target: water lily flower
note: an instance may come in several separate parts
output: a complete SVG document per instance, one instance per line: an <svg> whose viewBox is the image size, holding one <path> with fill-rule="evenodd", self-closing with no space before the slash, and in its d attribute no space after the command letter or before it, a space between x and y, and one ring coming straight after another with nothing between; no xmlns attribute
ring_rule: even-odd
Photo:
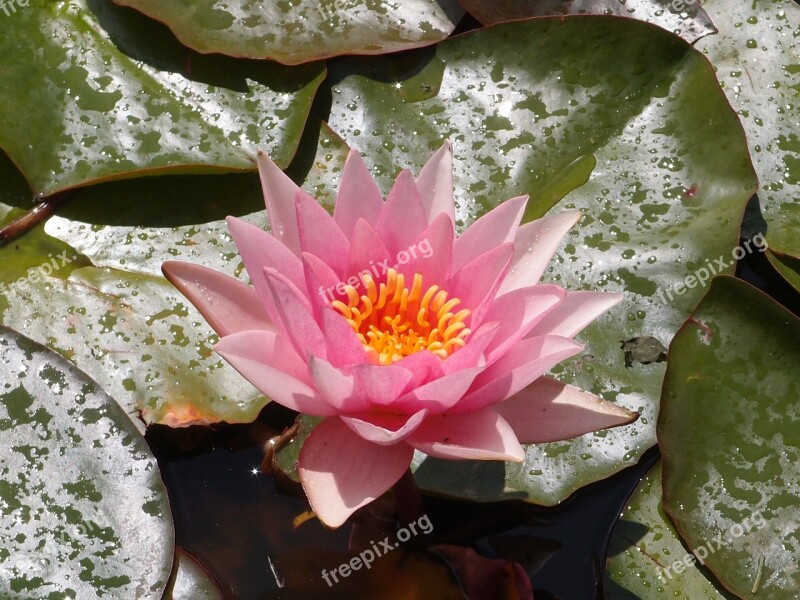
<svg viewBox="0 0 800 600"><path fill-rule="evenodd" d="M633 421L638 415L584 391L542 376L555 364L582 351L583 345L571 339L594 319L622 299L622 294L569 290L539 281L563 236L581 218L581 212L564 212L520 225L528 197L507 200L456 236L451 147L447 142L429 160L417 177L402 170L385 200L358 152L351 151L346 161L333 215L293 182L263 153L257 158L272 234L232 216L227 221L253 286L197 264L165 262L163 273L197 308L221 338L215 350L268 398L298 412L324 417L307 438L299 457L299 476L314 512L326 524L333 528L394 485L409 468L415 449L438 458L524 461L524 444L560 440Z"/></svg>

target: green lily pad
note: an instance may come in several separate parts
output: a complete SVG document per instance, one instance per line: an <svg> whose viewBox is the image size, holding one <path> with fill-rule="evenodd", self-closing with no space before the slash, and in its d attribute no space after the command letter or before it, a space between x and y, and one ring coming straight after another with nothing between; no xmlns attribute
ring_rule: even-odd
<svg viewBox="0 0 800 600"><path fill-rule="evenodd" d="M706 564L725 587L741 598L778 600L795 598L800 585L800 416L799 404L800 320L761 292L740 280L720 276L671 344L658 424L658 438L663 454L663 482L664 507L690 549L707 548Z"/></svg>
<svg viewBox="0 0 800 600"><path fill-rule="evenodd" d="M559 15L616 15L651 22L677 34L692 43L704 36L717 32L713 22L697 0L593 0L459 0L466 10L482 23L488 25L514 20L536 17Z"/></svg>
<svg viewBox="0 0 800 600"><path fill-rule="evenodd" d="M36 1L4 18L5 30L0 39L0 56L8 57L0 71L0 145L24 174L36 194L45 195L90 183L147 174L217 172L255 169L254 159L257 148L262 147L280 164L287 165L295 151L324 68L318 64L290 69L269 62L239 61L225 57L200 55L183 48L164 27L131 10L96 0L76 0L66 3Z"/></svg>
<svg viewBox="0 0 800 600"><path fill-rule="evenodd" d="M770 247L784 254L800 257L800 202L800 132L797 115L800 110L800 84L796 81L800 69L800 6L790 0L769 0L757 2L741 2L737 0L704 0L703 4L719 28L720 34L705 39L696 46L709 57L716 69L718 78L730 102L739 115L746 132L755 168L760 181L759 196L763 213L768 225L767 237Z"/></svg>
<svg viewBox="0 0 800 600"><path fill-rule="evenodd" d="M358 148L386 190L400 167L417 171L445 137L453 141L458 226L464 227L501 201L524 193L532 196L526 219L541 216L557 202L553 212L578 208L586 215L567 237L544 278L569 289L625 290L627 299L577 337L587 344L584 354L553 370L557 377L642 414L637 423L563 442L529 446L523 465L433 460L417 454L417 481L430 491L479 500L521 498L546 505L560 502L575 490L630 465L655 441L655 423L665 362L626 366L621 342L647 335L666 345L703 293L702 286L671 288L707 265L731 273L742 213L757 186L742 130L704 57L680 38L647 23L611 17L588 16L572 18L544 18L504 24L455 37L432 48L396 57L342 60L331 67L332 105L329 123L351 147ZM525 53L519 52L520 39L529 43ZM550 193L560 188L563 200Z"/></svg>
<svg viewBox="0 0 800 600"><path fill-rule="evenodd" d="M634 598L673 598L677 600L722 600L735 598L731 594L719 589L716 583L708 578L697 562L688 559L688 566L675 568L673 564L684 560L689 554L661 506L662 483L662 472L661 463L657 463L642 480L627 503L619 520L613 529L609 543L604 586L604 597L608 600L630 600Z"/></svg>
<svg viewBox="0 0 800 600"><path fill-rule="evenodd" d="M197 245L210 255L209 248L223 247L222 254L213 254L220 265L233 261L241 271L238 255L228 249L233 246L221 222L202 228L179 227L172 230L117 228L100 228L95 237L91 226L56 217L47 224L58 232L72 226L86 253L46 234L41 225L15 243L0 249L0 323L21 332L63 355L96 380L140 426L139 415L148 423L164 423L176 426L194 423L251 421L268 401L212 351L217 338L193 307L157 271L165 256L183 256L197 253ZM157 251L146 245L169 237Z"/></svg>
<svg viewBox="0 0 800 600"><path fill-rule="evenodd" d="M224 596L217 583L191 554L179 548L176 555L176 567L175 578L164 597L164 600L222 600Z"/></svg>
<svg viewBox="0 0 800 600"><path fill-rule="evenodd" d="M251 214L243 218L267 228L261 187L256 174L245 175L160 177L113 182L79 190L61 213L8 247L0 249L0 323L18 329L68 358L95 379L139 423L161 423L176 426L199 423L252 421L268 401L212 351L218 338L191 304L163 277L160 270L163 260L184 260L203 264L235 276L247 276L223 218L227 214ZM309 141L292 165L295 175L332 204L322 191L338 180L348 148L325 124L316 119L306 133ZM55 256L58 269L31 283L27 275L51 260ZM5 220L12 219L22 211L6 209ZM9 201L24 202L24 194Z"/></svg>
<svg viewBox="0 0 800 600"><path fill-rule="evenodd" d="M166 587L173 561L174 532L166 490L160 478L157 464L143 438L120 408L91 380L59 356L8 329L0 328L0 453L0 596L7 599L116 597L160 600Z"/></svg>
<svg viewBox="0 0 800 600"><path fill-rule="evenodd" d="M457 0L406 0L396 3L371 0L306 0L259 3L240 0L183 0L175 2L164 2L157 0L114 0L117 4L133 7L155 19L166 23L184 44L202 53L218 53L247 58L269 58L285 64L294 65L318 59L344 54L380 54L424 46L441 41L451 33L464 14Z"/></svg>
<svg viewBox="0 0 800 600"><path fill-rule="evenodd" d="M769 261L772 265L791 286L800 293L800 258L798 258L776 252L770 249L766 255Z"/></svg>

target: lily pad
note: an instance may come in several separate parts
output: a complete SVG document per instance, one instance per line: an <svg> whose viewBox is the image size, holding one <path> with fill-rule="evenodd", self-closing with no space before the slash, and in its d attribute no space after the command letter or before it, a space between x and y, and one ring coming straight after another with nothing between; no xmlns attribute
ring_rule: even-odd
<svg viewBox="0 0 800 600"><path fill-rule="evenodd" d="M194 423L251 421L268 401L212 351L217 337L194 310L156 270L168 247L187 253L194 252L193 234L202 240L204 250L221 243L232 244L221 224L203 229L181 228L165 245L157 261L148 256L148 240L167 236L166 232L142 229L135 233L130 228L116 236L92 237L90 225L55 219L47 224L57 230L71 223L82 236L86 250L98 264L93 263L86 254L44 233L42 225L14 244L0 248L0 323L24 333L70 360L97 381L140 426L139 413L146 423L162 423L178 426ZM215 255L220 263L237 260L237 255L223 252L226 257ZM116 243L119 253L109 252Z"/></svg>
<svg viewBox="0 0 800 600"><path fill-rule="evenodd" d="M664 507L690 549L706 548L705 563L726 588L741 598L795 599L800 585L800 404L800 380L797 369L800 360L800 320L761 292L740 280L720 276L672 342L658 425L658 438L663 454Z"/></svg>
<svg viewBox="0 0 800 600"><path fill-rule="evenodd" d="M370 0L299 0L292 2L251 2L243 0L184 0L169 2L154 0L114 0L117 4L133 7L155 19L166 23L184 44L202 53L218 53L256 59L267 58L291 65L343 54L380 54L424 46L441 41L453 31L464 14L457 0L405 0L401 3Z"/></svg>
<svg viewBox="0 0 800 600"><path fill-rule="evenodd" d="M521 0L459 0L469 13L484 24L489 25L507 21L536 17L559 15L615 15L638 19L656 24L679 35L691 43L717 31L713 22L697 0Z"/></svg>
<svg viewBox="0 0 800 600"><path fill-rule="evenodd" d="M212 351L217 337L194 308L164 278L160 270L163 260L178 259L199 263L238 276L244 276L243 266L223 219L225 215L257 212L243 218L266 229L263 199L257 174L247 175L158 177L115 182L78 190L60 217L54 217L0 253L0 322L19 330L64 355L95 379L141 425L139 414L147 424L158 423L180 426L196 423L251 422L268 401ZM337 180L349 148L325 125L317 119L306 133L309 142L292 167L324 201L324 190ZM29 282L28 274L54 259L59 269ZM10 220L21 212L6 207L5 220ZM8 200L23 203L23 195Z"/></svg>
<svg viewBox="0 0 800 600"><path fill-rule="evenodd" d="M708 61L683 40L651 24L612 17L588 16L577 18L543 18L504 24L455 37L434 47L397 57L342 60L331 67L332 105L329 123L351 147L358 148L386 190L400 168L420 169L422 161L448 137L453 142L458 226L464 227L502 201L524 193L531 196L526 219L577 207L587 215L566 238L544 279L571 289L625 291L627 299L577 337L587 344L584 354L554 370L557 377L642 414L637 423L563 442L529 446L523 465L432 460L417 454L417 481L430 491L478 500L521 498L541 504L556 504L580 487L633 464L655 441L655 423L665 363L626 365L620 342L645 335L667 344L703 293L702 284L672 288L716 259L726 259L722 271L731 273L743 209L757 186L741 127L718 85ZM519 52L520 40L526 40L526 52Z"/></svg>
<svg viewBox="0 0 800 600"><path fill-rule="evenodd" d="M132 11L98 0L76 0L66 3L36 2L5 17L4 35L0 37L0 56L8 57L0 71L0 145L22 171L36 194L45 195L90 183L146 174L216 172L255 169L254 158L258 147L266 149L278 164L287 165L294 153L316 90L325 73L320 64L290 69L269 62L241 61L218 56L203 56L189 51L177 42L164 27Z"/></svg>
<svg viewBox="0 0 800 600"><path fill-rule="evenodd" d="M156 462L143 438L121 409L95 383L61 357L26 338L0 327L0 449L0 596L7 599L116 597L158 600L162 597L172 567L174 535L169 504Z"/></svg>
<svg viewBox="0 0 800 600"><path fill-rule="evenodd" d="M667 597L679 600L722 600L735 597L718 589L715 582L708 579L696 561L688 560L690 566L678 567L678 573L673 564L684 560L689 554L661 506L661 488L662 474L661 463L657 463L642 480L629 500L619 520L613 529L609 543L604 586L604 597L608 600L630 600L634 598L648 598Z"/></svg>
<svg viewBox="0 0 800 600"><path fill-rule="evenodd" d="M760 181L759 197L764 216L769 226L767 237L770 247L784 254L800 257L800 202L800 132L797 115L800 110L800 85L796 82L800 67L800 6L790 0L769 0L757 2L741 2L737 0L704 0L703 4L719 27L720 33L698 43L697 48L706 54L714 65L720 82L730 102L739 115L746 132L754 165Z"/></svg>
<svg viewBox="0 0 800 600"><path fill-rule="evenodd" d="M766 255L769 261L772 265L791 286L800 293L800 258L782 254L769 249Z"/></svg>

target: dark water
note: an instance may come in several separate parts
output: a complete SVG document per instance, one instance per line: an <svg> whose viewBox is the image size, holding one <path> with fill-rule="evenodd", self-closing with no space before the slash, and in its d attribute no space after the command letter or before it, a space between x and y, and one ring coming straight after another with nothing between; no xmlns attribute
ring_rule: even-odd
<svg viewBox="0 0 800 600"><path fill-rule="evenodd" d="M146 437L157 455L172 502L178 545L193 554L214 575L229 598L244 600L336 597L336 592L323 584L321 569L332 570L354 555L348 548L351 525L330 532L312 518L295 529L292 520L309 508L303 498L276 486L270 477L258 472L264 442L278 431L267 423L285 424L292 418L283 408L268 406L254 424L175 430L155 426ZM432 524L434 541L474 546L487 555L514 559L531 572L549 555L543 566L532 575L538 598L595 598L609 532L636 483L657 459L656 451L649 451L637 466L579 491L558 508L542 509L516 501L481 505L425 496L425 510ZM363 595L352 597L375 598L377 593L363 588Z"/></svg>

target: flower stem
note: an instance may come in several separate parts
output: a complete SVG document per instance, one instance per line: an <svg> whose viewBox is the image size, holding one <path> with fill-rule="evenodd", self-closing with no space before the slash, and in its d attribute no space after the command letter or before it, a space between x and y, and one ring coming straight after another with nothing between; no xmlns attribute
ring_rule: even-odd
<svg viewBox="0 0 800 600"><path fill-rule="evenodd" d="M41 201L36 204L26 213L10 223L0 228L0 248L23 235L54 214L57 209L73 194L69 191L54 195Z"/></svg>

